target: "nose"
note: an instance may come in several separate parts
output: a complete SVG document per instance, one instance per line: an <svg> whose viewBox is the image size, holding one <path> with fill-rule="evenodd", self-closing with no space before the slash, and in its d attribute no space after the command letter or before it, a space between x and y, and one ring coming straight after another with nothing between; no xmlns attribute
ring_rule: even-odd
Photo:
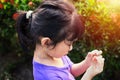
<svg viewBox="0 0 120 80"><path fill-rule="evenodd" d="M70 52L73 48L72 44L69 49Z"/></svg>

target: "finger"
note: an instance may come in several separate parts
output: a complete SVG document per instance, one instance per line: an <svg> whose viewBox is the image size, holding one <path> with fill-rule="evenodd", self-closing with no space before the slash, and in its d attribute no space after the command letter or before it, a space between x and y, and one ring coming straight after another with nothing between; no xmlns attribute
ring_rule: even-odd
<svg viewBox="0 0 120 80"><path fill-rule="evenodd" d="M97 60L96 56L93 57L93 62L96 62Z"/></svg>
<svg viewBox="0 0 120 80"><path fill-rule="evenodd" d="M102 51L100 50L94 50L91 52L94 56L98 56L102 54Z"/></svg>
<svg viewBox="0 0 120 80"><path fill-rule="evenodd" d="M95 55L99 54L98 53L98 50L93 50L91 53Z"/></svg>
<svg viewBox="0 0 120 80"><path fill-rule="evenodd" d="M102 50L99 50L97 53L97 55L101 55L102 54Z"/></svg>
<svg viewBox="0 0 120 80"><path fill-rule="evenodd" d="M99 50L99 54L102 54L102 50Z"/></svg>
<svg viewBox="0 0 120 80"><path fill-rule="evenodd" d="M104 56L101 55L97 56L97 58L104 58L102 57Z"/></svg>
<svg viewBox="0 0 120 80"><path fill-rule="evenodd" d="M101 64L104 64L105 59L103 57L101 60Z"/></svg>
<svg viewBox="0 0 120 80"><path fill-rule="evenodd" d="M98 59L97 57L98 60L96 64L95 65L97 69L99 69L100 72L103 71L104 63L104 58Z"/></svg>
<svg viewBox="0 0 120 80"><path fill-rule="evenodd" d="M104 64L104 60L106 60L101 56L97 57L96 56L97 62L97 64L101 65Z"/></svg>
<svg viewBox="0 0 120 80"><path fill-rule="evenodd" d="M106 59L102 58L100 63L98 64L101 66L98 66L102 69L100 70L103 71L104 64L104 60Z"/></svg>
<svg viewBox="0 0 120 80"><path fill-rule="evenodd" d="M86 56L90 57L97 56L97 52L95 52L91 51L93 52L88 52L88 55Z"/></svg>

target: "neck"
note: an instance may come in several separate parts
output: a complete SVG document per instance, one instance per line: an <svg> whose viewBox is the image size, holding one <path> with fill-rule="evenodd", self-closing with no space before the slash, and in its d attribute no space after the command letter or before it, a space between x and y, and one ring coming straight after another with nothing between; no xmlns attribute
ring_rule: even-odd
<svg viewBox="0 0 120 80"><path fill-rule="evenodd" d="M47 51L42 47L40 45L36 45L36 48L34 52L34 59L42 59L53 60L57 60L59 58L55 58L49 55L48 56L48 51Z"/></svg>
<svg viewBox="0 0 120 80"><path fill-rule="evenodd" d="M59 67L63 67L64 65L61 58L56 58L49 56L47 51L45 51L42 47L38 45L37 47L36 45L36 48L34 52L34 60L42 64L54 66Z"/></svg>

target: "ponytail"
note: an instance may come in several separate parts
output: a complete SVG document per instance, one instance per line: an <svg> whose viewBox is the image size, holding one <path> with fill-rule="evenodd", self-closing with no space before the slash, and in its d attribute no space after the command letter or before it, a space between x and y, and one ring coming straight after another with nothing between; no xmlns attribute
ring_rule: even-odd
<svg viewBox="0 0 120 80"><path fill-rule="evenodd" d="M26 52L30 51L34 49L34 41L32 37L30 31L30 29L31 25L30 27L31 22L31 18L29 19L26 18L26 12L22 12L19 16L16 22L16 27L18 35L18 37L20 44L25 52Z"/></svg>

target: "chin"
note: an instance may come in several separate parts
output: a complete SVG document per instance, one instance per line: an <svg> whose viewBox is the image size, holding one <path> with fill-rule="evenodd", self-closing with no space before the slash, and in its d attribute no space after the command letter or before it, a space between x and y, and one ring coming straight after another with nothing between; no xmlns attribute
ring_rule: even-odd
<svg viewBox="0 0 120 80"><path fill-rule="evenodd" d="M67 51L65 55L69 54L68 53Z"/></svg>

